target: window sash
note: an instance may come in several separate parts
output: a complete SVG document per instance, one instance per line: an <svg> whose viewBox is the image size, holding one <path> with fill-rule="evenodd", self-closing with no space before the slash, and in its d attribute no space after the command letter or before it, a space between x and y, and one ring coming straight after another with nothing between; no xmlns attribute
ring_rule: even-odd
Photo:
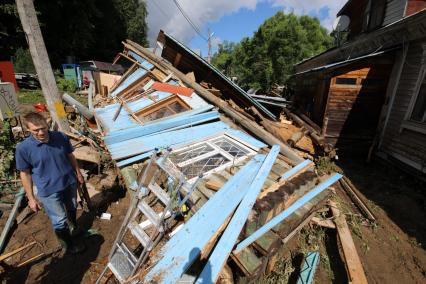
<svg viewBox="0 0 426 284"><path fill-rule="evenodd" d="M206 141L201 142L190 145L177 150L175 154L183 153L188 150L194 149L202 145L206 145L212 148L213 150L198 156L191 157L183 161L177 163L173 162L173 160L169 158L170 162L171 162L180 170L185 167L207 158L212 157L219 154L225 157L228 161L221 165L217 167L202 173L204 175L220 171L233 164L239 163L249 156L253 155L256 153L255 151L238 140L231 137L223 133L222 135L212 138ZM223 139L227 141L244 152L244 155L237 157L235 157L219 146L214 143ZM196 177L194 177L190 179L187 181L189 182L195 181ZM175 153L170 153L172 155Z"/></svg>

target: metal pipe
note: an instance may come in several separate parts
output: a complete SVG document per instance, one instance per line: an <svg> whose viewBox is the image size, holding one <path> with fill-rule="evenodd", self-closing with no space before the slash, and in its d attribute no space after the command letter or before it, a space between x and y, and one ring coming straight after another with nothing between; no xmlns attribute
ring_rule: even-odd
<svg viewBox="0 0 426 284"><path fill-rule="evenodd" d="M0 254L2 253L5 245L6 238L13 224L18 213L18 209L20 206L23 198L25 194L25 191L23 187L22 187L19 192L20 193L16 194L16 199L13 207L6 223L1 234L0 239Z"/></svg>
<svg viewBox="0 0 426 284"><path fill-rule="evenodd" d="M75 106L82 115L86 118L90 120L92 120L94 117L93 113L85 106L66 93L64 93L62 97L63 100L70 105L71 105Z"/></svg>

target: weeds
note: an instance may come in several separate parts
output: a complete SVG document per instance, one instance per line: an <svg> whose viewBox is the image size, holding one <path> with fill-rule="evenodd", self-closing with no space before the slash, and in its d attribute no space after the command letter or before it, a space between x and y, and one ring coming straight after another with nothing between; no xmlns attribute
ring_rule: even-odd
<svg viewBox="0 0 426 284"><path fill-rule="evenodd" d="M315 161L317 171L319 175L331 174L332 173L337 172L341 173L344 171L339 167L332 161L330 157L327 156L323 156L318 158Z"/></svg>
<svg viewBox="0 0 426 284"><path fill-rule="evenodd" d="M265 284L287 284L291 275L295 270L292 263L292 258L290 255L288 256L280 259L276 265L275 269L268 275L265 278L261 279L260 283Z"/></svg>

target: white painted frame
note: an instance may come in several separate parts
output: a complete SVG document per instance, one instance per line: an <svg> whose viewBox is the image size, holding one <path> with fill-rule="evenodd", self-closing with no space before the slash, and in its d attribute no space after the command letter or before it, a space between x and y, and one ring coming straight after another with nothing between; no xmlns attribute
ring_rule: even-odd
<svg viewBox="0 0 426 284"><path fill-rule="evenodd" d="M230 161L218 167L204 173L202 174L206 176L210 174L215 172L219 172L232 165L237 164L244 160L248 157L256 154L258 149L244 141L242 141L233 136L226 133L222 133L208 139L204 141L195 143L178 149L173 150L170 155L177 154L188 150L193 149L201 145L206 144L214 150L198 156L197 156L176 164L169 158L169 160L176 168L178 171L182 167L186 166L198 161L209 157L218 154L222 155ZM235 145L248 153L240 157L236 158L218 146L214 144L214 141L222 139L221 138L228 140ZM194 182L198 177L193 177L186 182L190 183Z"/></svg>
<svg viewBox="0 0 426 284"><path fill-rule="evenodd" d="M421 61L421 65L419 73L413 93L401 127L400 132L404 128L416 131L422 133L426 134L426 110L423 116L421 122L411 120L412 113L414 109L417 99L419 95L420 89L425 79L426 73L426 44L422 45L423 52Z"/></svg>

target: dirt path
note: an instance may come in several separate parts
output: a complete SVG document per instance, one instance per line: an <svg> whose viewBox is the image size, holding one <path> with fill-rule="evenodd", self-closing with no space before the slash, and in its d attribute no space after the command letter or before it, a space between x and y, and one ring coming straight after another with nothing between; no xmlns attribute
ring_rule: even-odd
<svg viewBox="0 0 426 284"><path fill-rule="evenodd" d="M77 222L85 229L91 228L101 233L98 235L80 238L85 244L87 248L85 252L80 255L63 255L58 242L51 227L49 219L45 213L40 212L35 215L25 223L20 224L15 230L6 249L6 252L36 240L39 243L29 251L25 251L7 260L9 267L4 265L5 272L0 274L1 283L94 283L106 263L110 249L124 217L129 203L129 194L119 200L121 193L117 191L110 190L99 194L92 199L99 204L100 208L105 208L107 204L98 202L109 201L110 206L106 210L113 215L111 220L102 220L98 218L93 214L88 214L78 210L79 217ZM17 264L30 257L43 253L47 255L31 263L20 268L13 268Z"/></svg>

